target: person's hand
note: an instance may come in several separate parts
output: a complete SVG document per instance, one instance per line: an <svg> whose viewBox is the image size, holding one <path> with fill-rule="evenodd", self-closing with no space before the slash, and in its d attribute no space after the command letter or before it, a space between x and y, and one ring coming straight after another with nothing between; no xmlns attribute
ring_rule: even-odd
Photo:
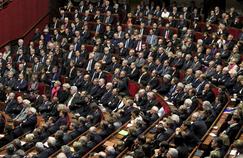
<svg viewBox="0 0 243 158"><path fill-rule="evenodd" d="M154 150L155 154L155 157L159 156L161 153L160 149L156 149Z"/></svg>

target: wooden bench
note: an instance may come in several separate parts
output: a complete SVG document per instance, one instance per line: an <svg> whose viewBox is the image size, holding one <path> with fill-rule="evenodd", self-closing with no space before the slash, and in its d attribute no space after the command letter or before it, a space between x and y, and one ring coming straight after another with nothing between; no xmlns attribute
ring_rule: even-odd
<svg viewBox="0 0 243 158"><path fill-rule="evenodd" d="M213 139L213 136L211 135L217 135L220 130L222 126L229 114L224 112L224 111L228 106L228 108L232 107L231 101L228 95L228 101L224 107L222 109L220 113L210 127L207 132L201 139L201 143L195 147L194 148L191 153L190 152L189 158L197 158L203 156L203 155L205 152L205 150L209 148L211 143Z"/></svg>
<svg viewBox="0 0 243 158"><path fill-rule="evenodd" d="M94 152L97 148L104 144L104 143L112 137L114 136L125 127L127 126L127 125L130 121L131 120L128 121L123 125L117 129L117 130L112 133L102 141L99 143L88 152L83 156L81 157L84 158L88 158L90 154L90 153Z"/></svg>

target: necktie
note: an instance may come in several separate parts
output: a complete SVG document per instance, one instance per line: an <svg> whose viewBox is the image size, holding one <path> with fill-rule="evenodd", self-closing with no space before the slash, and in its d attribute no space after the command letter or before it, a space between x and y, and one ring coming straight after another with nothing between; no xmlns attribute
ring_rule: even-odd
<svg viewBox="0 0 243 158"><path fill-rule="evenodd" d="M107 57L107 55L104 55L102 60L105 61Z"/></svg>
<svg viewBox="0 0 243 158"><path fill-rule="evenodd" d="M120 30L119 35L118 37L121 38L121 32Z"/></svg>
<svg viewBox="0 0 243 158"><path fill-rule="evenodd" d="M35 66L34 71L37 72L38 68L38 62Z"/></svg>
<svg viewBox="0 0 243 158"><path fill-rule="evenodd" d="M128 48L129 40L128 38L125 43L125 48Z"/></svg>
<svg viewBox="0 0 243 158"><path fill-rule="evenodd" d="M100 79L102 74L102 70L99 74L98 79Z"/></svg>
<svg viewBox="0 0 243 158"><path fill-rule="evenodd" d="M89 60L89 62L86 69L87 71L91 71L92 60Z"/></svg>
<svg viewBox="0 0 243 158"><path fill-rule="evenodd" d="M152 46L153 43L154 35L152 35L150 39L150 43Z"/></svg>
<svg viewBox="0 0 243 158"><path fill-rule="evenodd" d="M49 65L47 70L50 71L50 65Z"/></svg>
<svg viewBox="0 0 243 158"><path fill-rule="evenodd" d="M91 80L93 81L96 75L96 72L94 72L94 73Z"/></svg>
<svg viewBox="0 0 243 158"><path fill-rule="evenodd" d="M75 94L70 98L70 101L69 99L67 106L68 104L68 107L71 105L72 101L74 98Z"/></svg>
<svg viewBox="0 0 243 158"><path fill-rule="evenodd" d="M198 93L200 89L204 82L201 82L196 89L197 93Z"/></svg>
<svg viewBox="0 0 243 158"><path fill-rule="evenodd" d="M99 24L96 29L96 32L99 32L100 28L100 24Z"/></svg>
<svg viewBox="0 0 243 158"><path fill-rule="evenodd" d="M69 59L71 59L72 55L72 50L70 53L69 51L68 58Z"/></svg>
<svg viewBox="0 0 243 158"><path fill-rule="evenodd" d="M131 73L132 75L134 73L135 69L133 69Z"/></svg>
<svg viewBox="0 0 243 158"><path fill-rule="evenodd" d="M141 82L141 80L144 75L144 72L140 77L138 81L139 85Z"/></svg>
<svg viewBox="0 0 243 158"><path fill-rule="evenodd" d="M105 23L108 23L109 21L109 17L107 17Z"/></svg>
<svg viewBox="0 0 243 158"><path fill-rule="evenodd" d="M74 68L71 68L69 75L69 78L71 78L71 75Z"/></svg>
<svg viewBox="0 0 243 158"><path fill-rule="evenodd" d="M18 59L17 63L18 61L19 63L22 56L19 56Z"/></svg>
<svg viewBox="0 0 243 158"><path fill-rule="evenodd" d="M137 48L136 46L136 51L140 51L141 49L141 41L138 41Z"/></svg>

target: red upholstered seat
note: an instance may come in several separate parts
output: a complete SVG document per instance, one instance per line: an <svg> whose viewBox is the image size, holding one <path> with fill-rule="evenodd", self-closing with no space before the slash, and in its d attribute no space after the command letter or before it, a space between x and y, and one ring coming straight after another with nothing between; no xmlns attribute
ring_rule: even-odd
<svg viewBox="0 0 243 158"><path fill-rule="evenodd" d="M243 23L243 16L240 16L239 19L240 22Z"/></svg>
<svg viewBox="0 0 243 158"><path fill-rule="evenodd" d="M62 75L60 78L61 83L63 84L64 83L68 83L69 81L68 77Z"/></svg>
<svg viewBox="0 0 243 158"><path fill-rule="evenodd" d="M39 83L38 86L38 90L40 95L45 94L46 90L46 86L45 83Z"/></svg>
<svg viewBox="0 0 243 158"><path fill-rule="evenodd" d="M107 73L106 76L106 82L112 82L112 74L111 73Z"/></svg>
<svg viewBox="0 0 243 158"><path fill-rule="evenodd" d="M86 48L88 52L92 52L93 48L93 46L91 45L86 45Z"/></svg>
<svg viewBox="0 0 243 158"><path fill-rule="evenodd" d="M200 22L199 25L200 30L203 32L206 30L206 24L204 22Z"/></svg>
<svg viewBox="0 0 243 158"><path fill-rule="evenodd" d="M228 33L234 36L235 39L238 39L240 35L241 31L242 30L238 29L230 27L229 29L228 27Z"/></svg>
<svg viewBox="0 0 243 158"><path fill-rule="evenodd" d="M219 92L217 87L212 87L212 91L216 97L217 95L218 97Z"/></svg>
<svg viewBox="0 0 243 158"><path fill-rule="evenodd" d="M196 32L194 33L196 41L199 39L203 39L203 33L199 32Z"/></svg>
<svg viewBox="0 0 243 158"><path fill-rule="evenodd" d="M184 79L185 75L185 71L181 70L179 72L179 80L182 81Z"/></svg>
<svg viewBox="0 0 243 158"><path fill-rule="evenodd" d="M172 30L174 34L178 34L178 29L173 27L170 27L170 30Z"/></svg>
<svg viewBox="0 0 243 158"><path fill-rule="evenodd" d="M169 115L171 111L169 106L165 101L162 96L161 96L158 94L156 94L156 99L164 109L166 115Z"/></svg>
<svg viewBox="0 0 243 158"><path fill-rule="evenodd" d="M137 92L138 92L139 88L139 84L137 84L137 83L133 81L129 81L128 84L128 88L130 96L134 97Z"/></svg>

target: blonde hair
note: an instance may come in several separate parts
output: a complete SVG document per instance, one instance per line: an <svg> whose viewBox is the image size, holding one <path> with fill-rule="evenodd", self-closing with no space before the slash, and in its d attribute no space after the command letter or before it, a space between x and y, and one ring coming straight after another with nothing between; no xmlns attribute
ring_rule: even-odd
<svg viewBox="0 0 243 158"><path fill-rule="evenodd" d="M210 152L210 156L208 157L213 158L220 158L220 152L215 150L214 150Z"/></svg>
<svg viewBox="0 0 243 158"><path fill-rule="evenodd" d="M228 135L227 135L223 133L222 133L219 138L220 138L225 146L229 146L230 145L230 141Z"/></svg>

